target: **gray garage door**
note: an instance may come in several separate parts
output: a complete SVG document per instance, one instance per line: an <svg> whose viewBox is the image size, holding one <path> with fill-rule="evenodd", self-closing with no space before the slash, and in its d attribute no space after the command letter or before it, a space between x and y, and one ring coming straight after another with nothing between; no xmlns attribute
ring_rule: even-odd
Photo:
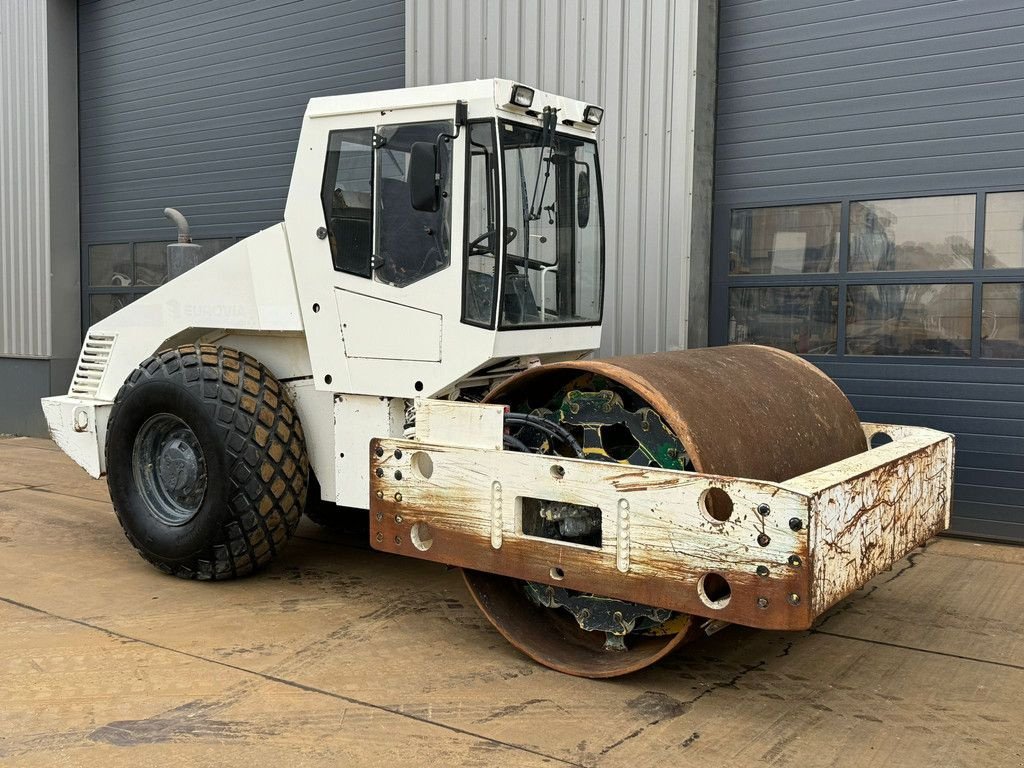
<svg viewBox="0 0 1024 768"><path fill-rule="evenodd" d="M711 341L767 343L804 354L839 382L864 419L930 426L957 433L954 531L1024 542L1024 68L1024 10L1018 0L959 1L872 0L826 3L811 0L721 0Z"/></svg>
<svg viewBox="0 0 1024 768"><path fill-rule="evenodd" d="M217 251L235 240L281 220L302 114L309 97L399 87L404 85L404 2L375 0L304 0L300 2L221 0L82 0L79 4L81 212L83 259L83 317L85 327L163 280L163 247L175 234L160 212L168 204L181 209L208 250Z"/></svg>

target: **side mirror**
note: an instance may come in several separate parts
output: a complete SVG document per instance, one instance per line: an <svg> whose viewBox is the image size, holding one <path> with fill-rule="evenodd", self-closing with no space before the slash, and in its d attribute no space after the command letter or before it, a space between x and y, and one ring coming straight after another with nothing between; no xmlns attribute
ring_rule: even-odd
<svg viewBox="0 0 1024 768"><path fill-rule="evenodd" d="M439 170L438 163L438 149L436 144L432 142L413 142L410 149L408 176L412 208L419 211L434 212L438 211L440 200Z"/></svg>
<svg viewBox="0 0 1024 768"><path fill-rule="evenodd" d="M582 229L588 226L590 214L590 197L591 193L590 184L590 174L589 167L584 166L578 175L577 184L577 226Z"/></svg>

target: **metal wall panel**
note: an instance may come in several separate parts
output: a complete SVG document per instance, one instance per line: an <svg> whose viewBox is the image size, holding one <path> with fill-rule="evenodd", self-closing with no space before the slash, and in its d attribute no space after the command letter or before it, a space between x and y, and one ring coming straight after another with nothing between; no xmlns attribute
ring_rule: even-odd
<svg viewBox="0 0 1024 768"><path fill-rule="evenodd" d="M712 341L723 343L727 337L726 286L748 278L727 278L730 245L729 214L736 207L1024 188L1024 8L1018 0L988 0L984 3L925 0L859 0L825 4L814 0L722 0L720 12ZM953 529L961 533L1024 541L1024 361L982 360L976 351L971 359L870 357L840 354L812 360L838 381L864 419L936 427L958 435ZM964 280L991 279L997 271L983 271L976 255L976 268L960 274ZM1000 278L1024 281L1024 270L998 270ZM802 283L800 276L765 278ZM980 310L975 307L975 338L980 326ZM839 318L847 311L840 292ZM936 272L917 281L944 278ZM892 278L909 283L914 275Z"/></svg>
<svg viewBox="0 0 1024 768"><path fill-rule="evenodd" d="M606 113L599 133L606 208L607 280L603 352L628 354L686 347L688 337L703 340L709 234L715 7L713 2L654 0L563 0L555 3L536 0L411 0L407 2L406 80L412 86L488 77L504 77L604 106Z"/></svg>
<svg viewBox="0 0 1024 768"><path fill-rule="evenodd" d="M1019 0L987 0L983 3L918 0L860 0L826 4L809 0L722 0L720 23L716 174L716 202L734 204L854 196L916 194L1020 184L1024 176L1024 10Z"/></svg>
<svg viewBox="0 0 1024 768"><path fill-rule="evenodd" d="M0 5L0 356L48 357L51 351L49 275L50 271L48 199L49 194L47 85L46 4L35 0L4 0Z"/></svg>
<svg viewBox="0 0 1024 768"><path fill-rule="evenodd" d="M349 0L304 0L300 3L226 0L139 0L120 2L79 0L82 245L84 255L91 243L169 240L174 232L160 211L169 205L183 209L198 237L244 236L281 220L304 108L310 97L400 87L404 84L404 5L402 0Z"/></svg>

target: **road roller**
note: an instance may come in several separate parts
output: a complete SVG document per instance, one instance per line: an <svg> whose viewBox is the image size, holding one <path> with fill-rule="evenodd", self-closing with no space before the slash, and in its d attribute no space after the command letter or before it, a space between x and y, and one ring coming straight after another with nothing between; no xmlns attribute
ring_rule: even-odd
<svg viewBox="0 0 1024 768"><path fill-rule="evenodd" d="M536 662L572 675L609 678L645 668L678 647L732 623L774 630L798 630L949 525L953 438L921 427L862 423L840 389L811 363L782 350L746 345L597 359L606 291L602 187L596 138L602 107L498 79L312 99L303 117L283 221L210 256L194 243L184 214L166 209L178 231L163 284L88 328L68 394L42 400L52 439L93 477L106 477L114 512L130 544L156 568L179 578L217 581L246 576L266 566L284 549L304 513L323 525L363 521L373 549L461 568L469 593L497 631Z"/></svg>

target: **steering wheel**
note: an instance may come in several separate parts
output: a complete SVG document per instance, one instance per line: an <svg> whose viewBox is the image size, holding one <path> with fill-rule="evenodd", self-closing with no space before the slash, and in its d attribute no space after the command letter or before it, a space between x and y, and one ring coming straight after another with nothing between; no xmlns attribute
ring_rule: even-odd
<svg viewBox="0 0 1024 768"><path fill-rule="evenodd" d="M490 245L485 246L484 242L489 241L497 234L497 230L495 229L486 232L475 238L468 244L468 250L470 255L482 255L495 253ZM518 231L512 227L505 227L505 245L511 243L518 236Z"/></svg>

